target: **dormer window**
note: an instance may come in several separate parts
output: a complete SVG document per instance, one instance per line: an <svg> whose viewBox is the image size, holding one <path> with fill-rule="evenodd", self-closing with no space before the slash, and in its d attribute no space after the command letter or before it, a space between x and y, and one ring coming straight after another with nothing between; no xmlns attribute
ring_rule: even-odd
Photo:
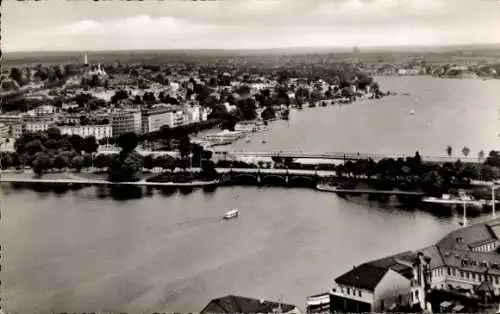
<svg viewBox="0 0 500 314"><path fill-rule="evenodd" d="M470 265L471 264L473 266L477 266L477 262L475 261L471 261Z"/></svg>
<svg viewBox="0 0 500 314"><path fill-rule="evenodd" d="M488 267L488 263L484 261L482 262L481 263L481 267L486 268Z"/></svg>
<svg viewBox="0 0 500 314"><path fill-rule="evenodd" d="M456 240L456 242L460 244L461 243L463 243L463 238L461 237L457 237Z"/></svg>

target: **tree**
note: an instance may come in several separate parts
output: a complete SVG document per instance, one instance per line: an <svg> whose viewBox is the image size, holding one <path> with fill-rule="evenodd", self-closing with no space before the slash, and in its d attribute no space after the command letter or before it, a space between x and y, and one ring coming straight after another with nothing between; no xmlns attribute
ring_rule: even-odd
<svg viewBox="0 0 500 314"><path fill-rule="evenodd" d="M33 162L33 169L34 173L40 176L42 175L44 171L50 169L51 165L51 161L49 157L46 153L42 152L38 152L40 153L37 153Z"/></svg>
<svg viewBox="0 0 500 314"><path fill-rule="evenodd" d="M469 155L470 151L470 149L466 146L464 146L462 150L462 154L466 157Z"/></svg>
<svg viewBox="0 0 500 314"><path fill-rule="evenodd" d="M53 167L60 170L64 168L68 167L69 162L68 158L65 154L59 153L55 158L53 163Z"/></svg>
<svg viewBox="0 0 500 314"><path fill-rule="evenodd" d="M10 78L15 81L21 86L22 84L22 74L18 67L17 69L16 67L12 68L10 74Z"/></svg>
<svg viewBox="0 0 500 314"><path fill-rule="evenodd" d="M452 150L453 152L452 148L453 147L449 145L448 147L447 145L446 152L448 156L451 156L452 154Z"/></svg>
<svg viewBox="0 0 500 314"><path fill-rule="evenodd" d="M183 136L179 141L179 152L181 156L181 159L184 159L188 157L191 152L191 145L189 137L186 135L187 136Z"/></svg>
<svg viewBox="0 0 500 314"><path fill-rule="evenodd" d="M108 155L104 154L100 154L96 156L94 160L94 166L97 168L102 169L108 167L110 162L110 158Z"/></svg>
<svg viewBox="0 0 500 314"><path fill-rule="evenodd" d="M121 100L128 99L129 95L128 94L125 90L117 90L114 95L111 97L111 101L112 103L116 103Z"/></svg>
<svg viewBox="0 0 500 314"><path fill-rule="evenodd" d="M76 156L72 158L70 163L70 167L74 169L78 172L81 171L81 170L83 167L84 158L81 156Z"/></svg>
<svg viewBox="0 0 500 314"><path fill-rule="evenodd" d="M268 120L275 119L276 117L276 115L274 109L271 107L267 107L262 111L261 116L261 118L264 120Z"/></svg>
<svg viewBox="0 0 500 314"><path fill-rule="evenodd" d="M144 168L149 170L153 169L155 165L154 158L150 155L146 155L143 159L143 166Z"/></svg>
<svg viewBox="0 0 500 314"><path fill-rule="evenodd" d="M117 138L116 143L122 150L125 154L126 153L133 151L137 146L139 142L139 138L138 138L137 134L136 134L132 132L128 132L122 134Z"/></svg>
<svg viewBox="0 0 500 314"><path fill-rule="evenodd" d="M98 145L94 136L88 136L83 139L83 149L85 152L90 154L91 153L97 152L98 148Z"/></svg>

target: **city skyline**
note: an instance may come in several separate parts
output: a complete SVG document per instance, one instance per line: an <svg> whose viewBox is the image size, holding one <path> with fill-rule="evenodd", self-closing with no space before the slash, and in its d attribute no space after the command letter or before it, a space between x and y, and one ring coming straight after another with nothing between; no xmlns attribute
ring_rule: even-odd
<svg viewBox="0 0 500 314"><path fill-rule="evenodd" d="M283 0L253 1L230 0L201 2L178 1L122 2L59 2L54 1L34 2L7 2L2 7L2 50L6 52L41 51L150 50L189 49L256 49L310 47L352 47L423 46L469 44L487 44L500 42L500 5L498 1L475 0L456 0L452 6L448 0L341 0L287 1Z"/></svg>

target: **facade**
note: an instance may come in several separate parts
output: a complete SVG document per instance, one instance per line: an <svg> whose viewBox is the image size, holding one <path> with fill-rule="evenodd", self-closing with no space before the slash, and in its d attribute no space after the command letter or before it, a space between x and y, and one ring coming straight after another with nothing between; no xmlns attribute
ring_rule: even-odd
<svg viewBox="0 0 500 314"><path fill-rule="evenodd" d="M37 107L29 111L30 114L33 114L37 116L41 116L53 114L57 111L57 108L55 106L49 105L44 105Z"/></svg>
<svg viewBox="0 0 500 314"><path fill-rule="evenodd" d="M23 124L21 123L17 124L14 124L10 125L10 133L11 137L16 139L22 136L23 132Z"/></svg>
<svg viewBox="0 0 500 314"><path fill-rule="evenodd" d="M332 289L330 297L330 311L355 312L383 312L395 307L395 305L408 307L417 302L413 297L412 292L413 267L401 264L385 267L382 265L385 261L375 261L352 268L353 270L339 277L335 281L335 287Z"/></svg>
<svg viewBox="0 0 500 314"><path fill-rule="evenodd" d="M1 123L0 124L0 138L8 138L10 134L10 127L8 125Z"/></svg>
<svg viewBox="0 0 500 314"><path fill-rule="evenodd" d="M26 132L35 132L46 131L53 125L55 121L54 121L53 117L31 116L24 116L23 119L23 133Z"/></svg>
<svg viewBox="0 0 500 314"><path fill-rule="evenodd" d="M173 114L172 109L168 108L156 108L158 109L144 110L141 112L142 126L142 132L147 133L159 131L162 126L167 125L171 126L173 123Z"/></svg>
<svg viewBox="0 0 500 314"><path fill-rule="evenodd" d="M62 134L71 135L78 135L82 137L94 136L98 140L105 138L109 138L113 136L112 130L112 126L108 124L109 125L87 125L69 126L67 125L58 127Z"/></svg>
<svg viewBox="0 0 500 314"><path fill-rule="evenodd" d="M301 314L300 310L294 305L271 301L262 300L232 295L227 296L211 300L205 308L201 310L200 314L217 313L272 313L295 314Z"/></svg>
<svg viewBox="0 0 500 314"><path fill-rule="evenodd" d="M237 123L236 122L234 129L235 131L244 132L255 132L260 131L264 129L264 125L262 121L241 121Z"/></svg>
<svg viewBox="0 0 500 314"><path fill-rule="evenodd" d="M132 132L135 133L141 133L142 129L142 124L141 111L139 110L130 109L128 110L116 111L111 114L112 133L114 136L118 136L124 133Z"/></svg>

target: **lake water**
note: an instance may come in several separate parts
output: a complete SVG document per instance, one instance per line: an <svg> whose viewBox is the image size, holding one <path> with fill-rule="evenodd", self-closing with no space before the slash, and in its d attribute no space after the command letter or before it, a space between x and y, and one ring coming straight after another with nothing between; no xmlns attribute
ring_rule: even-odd
<svg viewBox="0 0 500 314"><path fill-rule="evenodd" d="M292 110L288 121L279 121L272 124L270 132L255 134L247 144L244 139L226 147L230 150L266 151L297 150L312 152L355 152L398 154L413 154L418 150L421 155L434 156L445 156L448 144L454 148L453 155L461 156L464 145L470 148L470 156L476 156L480 150L488 151L499 148L500 119L500 80L465 80L442 79L427 77L376 77L382 89L397 92L399 95L386 97L378 100L362 100L349 105L309 108L305 107L302 111ZM409 115L412 108L416 115ZM399 93L411 93L407 97Z"/></svg>
<svg viewBox="0 0 500 314"><path fill-rule="evenodd" d="M330 290L334 278L359 263L408 249L417 249L431 244L448 232L458 227L459 217L439 218L421 211L404 211L361 200L347 201L332 194L303 189L240 187L225 187L209 193L198 190L186 195L177 193L167 196L159 193L136 200L118 201L109 198L97 198L96 187L59 195L3 188L0 205L2 210L0 234L2 250L2 307L12 313L110 311L119 312L198 312L213 298L231 294L275 300L282 296L284 301L305 309L305 296ZM312 108L292 113L290 121L273 124L269 133L256 135L250 143L234 143L233 148L254 150L355 151L384 153L421 151L425 155L444 155L446 146L454 145L458 155L464 144L471 148L471 154L496 148L498 129L498 107L495 103L500 97L500 83L496 81L462 80L444 80L420 77L379 78L382 88L400 92L410 92L411 96L388 97L381 100L369 100L342 107ZM241 217L230 221L221 220L226 208L241 208ZM413 107L417 113L413 117L408 114Z"/></svg>

